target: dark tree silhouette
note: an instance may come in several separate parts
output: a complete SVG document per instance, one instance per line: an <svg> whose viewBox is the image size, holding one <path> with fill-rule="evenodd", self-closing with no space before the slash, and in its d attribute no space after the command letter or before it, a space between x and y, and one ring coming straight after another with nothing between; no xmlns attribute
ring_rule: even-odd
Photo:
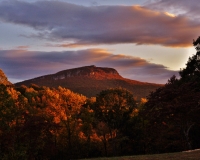
<svg viewBox="0 0 200 160"><path fill-rule="evenodd" d="M196 54L191 57L189 57L188 62L186 64L186 68L182 69L179 73L182 79L183 78L184 80L189 79L191 80L191 78L195 80L200 77L200 37L198 37L197 40L193 40L193 45L194 45L197 52L196 53Z"/></svg>
<svg viewBox="0 0 200 160"><path fill-rule="evenodd" d="M153 152L165 152L192 149L200 146L199 140L196 136L199 132L200 126L199 122L200 120L199 116L200 112L200 63L198 57L200 53L199 51L200 37L192 43L196 46L197 53L189 58L185 68L180 71L180 79L178 79L174 76L170 79L169 79L168 83L164 86L158 89L154 92L150 94L143 113L149 123L149 133L154 133L154 136L150 135L149 144L154 144L149 146Z"/></svg>

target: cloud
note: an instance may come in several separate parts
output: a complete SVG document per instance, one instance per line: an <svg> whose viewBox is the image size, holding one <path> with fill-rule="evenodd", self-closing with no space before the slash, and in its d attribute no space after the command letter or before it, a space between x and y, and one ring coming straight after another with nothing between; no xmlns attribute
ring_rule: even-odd
<svg viewBox="0 0 200 160"><path fill-rule="evenodd" d="M173 75L179 73L176 71L172 71L162 65L156 64L151 63L143 59L137 57L122 55L116 55L109 52L105 50L99 49L89 49L85 50L74 51L52 52L40 52L21 50L0 50L0 68L5 72L9 79L9 80L14 82L37 77L48 74L52 74L62 70L79 67L91 65L95 65L99 67L108 67L115 68L119 73L121 75L126 78L142 81L148 82L161 83L166 83L169 78Z"/></svg>
<svg viewBox="0 0 200 160"><path fill-rule="evenodd" d="M28 46L17 46L16 49L22 50L26 50L30 47Z"/></svg>
<svg viewBox="0 0 200 160"><path fill-rule="evenodd" d="M196 20L200 20L200 12L199 7L200 9L200 4L198 0L189 0L191 1L185 0L175 0L177 1L169 0L155 0L152 2L151 0L146 2L145 6L151 9L153 9L159 11L166 11L171 12L177 15L182 16L186 16L190 18L191 19Z"/></svg>
<svg viewBox="0 0 200 160"><path fill-rule="evenodd" d="M83 6L57 1L39 1L31 3L20 1L5 1L0 3L0 21L7 22L27 26L35 29L36 31L35 35L28 35L34 37L48 39L68 44L70 44L68 47L80 45L113 44L125 43L146 44L155 44L173 47L184 47L191 46L192 39L196 37L196 33L200 32L200 27L199 22L189 19L185 16L179 16L173 17L165 12L152 10L146 7L136 6ZM149 8L153 7L153 2ZM159 6L162 6L161 2Z"/></svg>
<svg viewBox="0 0 200 160"><path fill-rule="evenodd" d="M67 43L59 44L47 43L43 46L50 47L54 47L69 48L76 48L83 47L87 46L87 47L92 45L93 44L88 44L84 43L86 44L82 43L77 44L79 43Z"/></svg>

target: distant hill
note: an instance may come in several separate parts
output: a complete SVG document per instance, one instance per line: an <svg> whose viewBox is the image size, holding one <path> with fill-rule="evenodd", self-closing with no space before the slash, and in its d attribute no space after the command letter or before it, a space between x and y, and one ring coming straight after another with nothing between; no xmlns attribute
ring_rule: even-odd
<svg viewBox="0 0 200 160"><path fill-rule="evenodd" d="M25 85L28 86L32 84L36 84L40 86L55 87L56 87L60 86L65 87L77 93L83 94L84 95L88 97L92 97L97 95L100 91L110 88L114 88L119 87L125 88L133 92L134 95L139 98L147 96L150 92L161 86L160 84L146 83L137 81L124 78L114 69L112 68L107 68L97 67L93 65L91 66L86 66L78 68L70 69L61 71L54 74L46 75L35 78L14 84L17 87L21 85Z"/></svg>
<svg viewBox="0 0 200 160"><path fill-rule="evenodd" d="M8 81L7 77L6 76L2 70L0 68L0 84L8 85L12 85L12 83Z"/></svg>

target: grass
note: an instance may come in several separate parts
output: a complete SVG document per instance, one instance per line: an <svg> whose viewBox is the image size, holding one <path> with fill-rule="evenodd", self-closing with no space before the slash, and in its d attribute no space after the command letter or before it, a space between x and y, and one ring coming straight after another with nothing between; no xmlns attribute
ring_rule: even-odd
<svg viewBox="0 0 200 160"><path fill-rule="evenodd" d="M88 159L91 160L200 160L200 149L196 150L195 150L184 152L170 153L160 154L146 155L130 156L118 157L102 158L98 158Z"/></svg>

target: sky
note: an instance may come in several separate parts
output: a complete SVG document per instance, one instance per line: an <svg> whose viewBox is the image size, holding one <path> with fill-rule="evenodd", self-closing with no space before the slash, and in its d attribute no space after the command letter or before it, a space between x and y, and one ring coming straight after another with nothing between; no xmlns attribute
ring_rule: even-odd
<svg viewBox="0 0 200 160"><path fill-rule="evenodd" d="M99 67L106 67L115 68L122 77L145 82L164 84L174 75L179 76L178 73L185 65L189 57L196 53L195 49L192 45L193 39L197 39L200 35L200 3L196 0L122 0L0 0L0 69L2 69L10 81L14 83L44 75L51 74L68 69L92 65Z"/></svg>

